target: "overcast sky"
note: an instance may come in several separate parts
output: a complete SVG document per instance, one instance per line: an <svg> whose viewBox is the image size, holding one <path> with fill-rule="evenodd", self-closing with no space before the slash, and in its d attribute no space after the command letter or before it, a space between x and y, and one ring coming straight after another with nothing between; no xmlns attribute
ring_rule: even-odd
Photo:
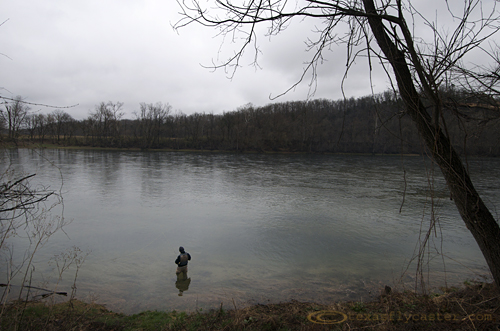
<svg viewBox="0 0 500 331"><path fill-rule="evenodd" d="M285 91L299 79L303 69L303 64L312 55L305 51L304 39L311 36L311 22L295 21L285 33L270 40L261 37L260 69L250 66L242 66L231 81L223 70L214 71L201 67L210 65L217 56L222 41L214 37L217 31L194 25L174 32L172 25L180 19L178 3L174 0L93 0L79 1L57 0L3 0L0 15L0 41L1 95L6 97L23 96L27 101L61 107L77 104L79 105L65 110L77 119L82 119L102 101L124 102L125 117L131 118L141 102L152 103L161 102L170 104L174 110L189 114L196 112L220 113L234 110L248 103L260 106L273 102L269 98ZM329 52L325 62L320 66L317 90L313 98L338 99L342 97L341 80L345 70L345 47L339 46ZM371 93L367 62L360 58L349 74L344 89L348 96L363 96ZM302 100L307 99L309 87L307 79L299 87L275 101ZM382 92L390 86L385 74L379 70L373 73L374 92ZM32 107L34 111L51 112L54 108ZM225 53L235 49L231 43L225 43ZM250 63L251 55L248 51L244 64Z"/></svg>

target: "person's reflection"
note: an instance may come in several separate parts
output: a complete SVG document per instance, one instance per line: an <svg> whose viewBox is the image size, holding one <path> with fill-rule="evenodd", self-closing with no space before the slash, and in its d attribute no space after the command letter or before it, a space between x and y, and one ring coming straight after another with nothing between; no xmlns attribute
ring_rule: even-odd
<svg viewBox="0 0 500 331"><path fill-rule="evenodd" d="M178 274L177 275L177 280L175 284L177 289L179 290L178 296L182 296L184 292L188 290L191 280L191 278L188 278L187 275L187 271L185 272L181 272Z"/></svg>

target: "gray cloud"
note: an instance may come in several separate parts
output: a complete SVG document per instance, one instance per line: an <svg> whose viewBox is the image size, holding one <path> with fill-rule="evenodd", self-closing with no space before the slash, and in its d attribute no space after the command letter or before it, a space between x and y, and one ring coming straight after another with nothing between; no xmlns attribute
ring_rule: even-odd
<svg viewBox="0 0 500 331"><path fill-rule="evenodd" d="M222 60L234 51L236 45L227 40L219 54L221 39L213 38L217 31L193 25L175 32L170 25L178 20L178 5L174 0L158 1L89 0L80 1L47 0L42 2L31 0L16 0L3 4L0 22L9 19L0 29L0 52L9 57L0 56L0 65L2 69L1 93L5 96L23 95L28 101L58 106L79 105L67 110L76 118L83 118L101 101L121 101L129 118L141 102L153 103L159 101L171 104L174 109L185 113L230 111L250 102L259 106L272 102L269 98L285 91L300 78L304 65L312 54L305 52L304 39L315 36L310 32L316 22L296 20L282 35L268 39L259 36L261 52L259 62L262 69L246 66L239 68L233 79L229 80L223 70L212 72L199 64L209 65L219 55ZM319 66L316 98L338 99L342 97L340 86L345 70L346 55L345 47L339 46L325 53L326 61ZM345 88L347 96L359 96L371 93L366 60L360 58L349 73ZM308 76L303 83L276 101L303 100L308 96ZM375 91L380 92L388 88L388 80L383 71L376 69L372 75ZM251 64L254 55L248 50L242 64ZM52 108L42 108L41 112L50 112Z"/></svg>

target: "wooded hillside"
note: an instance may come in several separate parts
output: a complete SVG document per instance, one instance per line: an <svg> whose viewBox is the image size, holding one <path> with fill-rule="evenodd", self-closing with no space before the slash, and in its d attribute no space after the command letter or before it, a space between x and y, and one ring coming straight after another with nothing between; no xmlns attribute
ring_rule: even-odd
<svg viewBox="0 0 500 331"><path fill-rule="evenodd" d="M34 141L83 146L154 149L158 148L179 149L272 152L344 153L422 153L423 149L414 125L406 114L399 98L390 91L378 95L334 101L321 99L317 100L274 103L261 107L255 107L249 104L232 111L221 114L199 113L188 115L181 113L172 113L170 105L161 103L153 104L142 103L133 120L122 119L121 103L100 103L89 115L87 119L78 121L65 112L57 110L50 114L28 114L15 133L4 120L3 127L6 138L15 140L25 136ZM476 98L454 97L450 97L444 116L447 124L447 132L456 148L462 153L467 150L468 155L500 156L499 108Z"/></svg>

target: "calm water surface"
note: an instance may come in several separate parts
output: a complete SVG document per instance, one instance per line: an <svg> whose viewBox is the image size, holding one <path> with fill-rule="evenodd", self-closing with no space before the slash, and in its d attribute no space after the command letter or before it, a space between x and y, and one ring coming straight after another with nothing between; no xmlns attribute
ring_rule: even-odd
<svg viewBox="0 0 500 331"><path fill-rule="evenodd" d="M3 154L3 166L10 162L13 167L28 173L37 173L36 181L56 189L63 183L64 216L73 221L47 243L37 257L37 280L51 283L54 267L46 262L54 255L72 246L91 251L78 275L78 297L85 299L93 298L117 311L133 313L143 310L186 310L216 308L223 302L226 308L254 303L276 302L294 299L329 303L341 299L357 300L368 297L383 286L413 282L415 275L415 264L400 278L414 254L420 231L428 228L432 202L440 225L432 241L446 257L432 253L428 264L435 285L444 285L444 281L458 282L487 273L484 260L472 237L463 224L448 194L440 172L429 178L432 167L420 157L376 156L223 154L69 150L49 150L35 151L20 148ZM474 182L494 214L500 202L500 159L471 159L469 164ZM176 288L175 261L180 244L194 257L189 265L189 288L180 297ZM73 275L68 274L61 285L69 291ZM434 200L430 199L429 184L434 187Z"/></svg>

